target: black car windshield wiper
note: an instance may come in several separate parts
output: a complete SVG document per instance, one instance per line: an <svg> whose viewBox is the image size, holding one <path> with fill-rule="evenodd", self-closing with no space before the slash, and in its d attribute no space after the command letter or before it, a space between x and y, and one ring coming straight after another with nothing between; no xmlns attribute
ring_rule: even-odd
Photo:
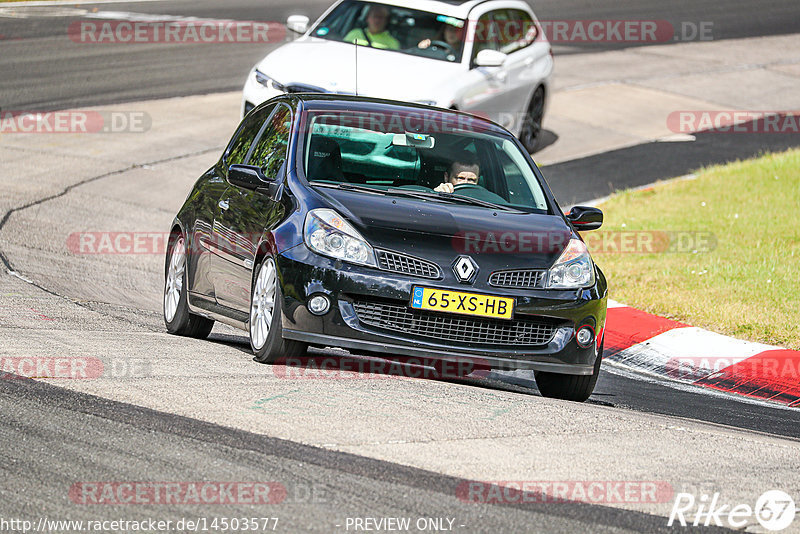
<svg viewBox="0 0 800 534"><path fill-rule="evenodd" d="M457 199L462 202L489 208L520 213L525 213L512 207L487 201L461 195L443 193L443 195L453 199Z"/></svg>
<svg viewBox="0 0 800 534"><path fill-rule="evenodd" d="M376 194L386 195L386 191L367 186L363 186L342 182L335 183L331 182L318 182L312 181L309 183L313 186L342 189Z"/></svg>
<svg viewBox="0 0 800 534"><path fill-rule="evenodd" d="M448 193L420 191L403 189L391 187L385 190L343 182L336 183L326 182L317 182L311 181L311 185L323 187L332 188L376 194L404 196L426 200L445 202L469 204L488 208L521 213L525 213L514 208L474 198L456 194Z"/></svg>
<svg viewBox="0 0 800 534"><path fill-rule="evenodd" d="M509 206L506 206L487 201L461 195L451 193L433 192L407 190L395 188L389 188L388 191L391 194L397 194L425 199L438 200L448 202L464 203L468 204L506 211L510 211L522 213L518 210Z"/></svg>

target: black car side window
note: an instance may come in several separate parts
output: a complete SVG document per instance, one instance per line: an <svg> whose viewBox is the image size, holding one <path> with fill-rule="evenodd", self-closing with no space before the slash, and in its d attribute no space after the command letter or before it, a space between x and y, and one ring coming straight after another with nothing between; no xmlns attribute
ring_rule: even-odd
<svg viewBox="0 0 800 534"><path fill-rule="evenodd" d="M261 130L263 125L274 109L274 105L250 114L243 121L231 142L226 153L226 165L240 164L244 164L247 156L258 134Z"/></svg>
<svg viewBox="0 0 800 534"><path fill-rule="evenodd" d="M291 129L292 117L291 110L282 104L272 116L268 124L253 150L249 160L248 164L262 168L265 176L269 178L276 178L281 167L286 159Z"/></svg>

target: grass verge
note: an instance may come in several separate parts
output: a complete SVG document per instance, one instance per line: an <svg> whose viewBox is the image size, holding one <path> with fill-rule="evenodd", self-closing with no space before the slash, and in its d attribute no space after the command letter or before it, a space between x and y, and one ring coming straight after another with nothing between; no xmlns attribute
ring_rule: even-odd
<svg viewBox="0 0 800 534"><path fill-rule="evenodd" d="M734 337L800 349L800 183L800 149L768 155L755 159L701 169L695 179L661 183L645 190L624 192L614 195L602 205L606 221L599 237L584 235L596 261L608 278L611 298L634 307ZM608 252L625 240L634 252ZM613 246L602 246L605 239Z"/></svg>

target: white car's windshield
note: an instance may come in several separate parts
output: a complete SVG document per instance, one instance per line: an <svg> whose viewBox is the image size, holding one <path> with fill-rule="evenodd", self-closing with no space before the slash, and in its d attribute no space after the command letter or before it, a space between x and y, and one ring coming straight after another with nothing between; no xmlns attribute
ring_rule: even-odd
<svg viewBox="0 0 800 534"><path fill-rule="evenodd" d="M312 30L311 35L315 37L366 46L451 62L460 62L462 57L466 24L464 20L434 13L371 2L348 0L338 6Z"/></svg>
<svg viewBox="0 0 800 534"><path fill-rule="evenodd" d="M324 187L342 187L367 193L404 194L434 201L469 201L473 204L491 209L504 208L521 211L547 213L548 207L545 195L531 165L511 138L452 119L453 115L428 116L415 109L407 114L347 111L313 112L308 115L308 133L305 140L304 165L305 175L311 184Z"/></svg>

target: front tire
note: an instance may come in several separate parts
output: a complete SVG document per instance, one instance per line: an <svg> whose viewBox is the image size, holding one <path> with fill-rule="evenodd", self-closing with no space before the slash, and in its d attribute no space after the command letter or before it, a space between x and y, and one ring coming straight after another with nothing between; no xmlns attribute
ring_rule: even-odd
<svg viewBox="0 0 800 534"><path fill-rule="evenodd" d="M570 375L538 371L534 373L537 386L542 396L546 397L579 402L583 402L587 400L593 392L599 376L603 352L603 348L601 343L593 371L592 375Z"/></svg>
<svg viewBox="0 0 800 534"><path fill-rule="evenodd" d="M292 340L285 340L282 336L282 292L278 281L275 261L271 257L267 257L263 262L258 265L252 288L249 327L251 347L255 355L254 359L260 363L273 364L277 362L282 358L293 358L303 355L307 348L306 344Z"/></svg>
<svg viewBox="0 0 800 534"><path fill-rule="evenodd" d="M167 330L170 334L201 339L205 339L210 333L214 325L214 321L197 315L191 314L188 307L186 261L186 251L185 240L182 235L172 237L168 250L163 303L163 316Z"/></svg>
<svg viewBox="0 0 800 534"><path fill-rule="evenodd" d="M532 154L539 148L541 137L545 103L545 94L544 87L539 86L535 91L529 104L520 133L519 139L527 151Z"/></svg>

